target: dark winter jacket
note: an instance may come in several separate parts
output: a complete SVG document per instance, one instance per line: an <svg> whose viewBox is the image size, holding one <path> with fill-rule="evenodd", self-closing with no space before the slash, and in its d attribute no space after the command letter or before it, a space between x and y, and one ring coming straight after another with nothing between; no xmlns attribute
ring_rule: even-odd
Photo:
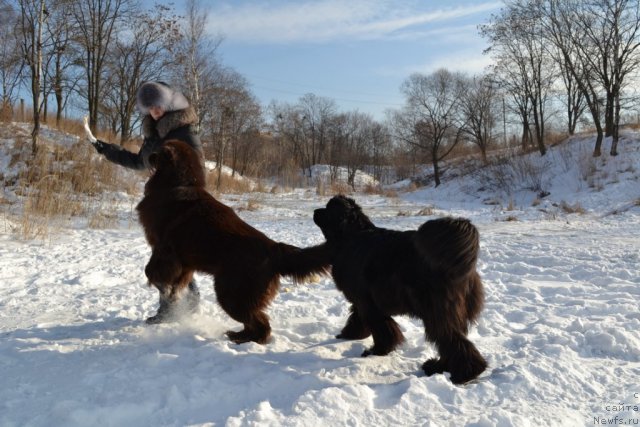
<svg viewBox="0 0 640 427"><path fill-rule="evenodd" d="M186 142L198 152L204 162L202 146L196 131L196 126L198 119L194 109L190 106L185 109L166 112L157 122L149 115L145 116L142 123L142 130L144 141L138 153L131 152L118 145L107 143L100 141L102 145L98 150L110 161L128 168L140 170L150 169L149 156L156 151L168 140L177 139Z"/></svg>

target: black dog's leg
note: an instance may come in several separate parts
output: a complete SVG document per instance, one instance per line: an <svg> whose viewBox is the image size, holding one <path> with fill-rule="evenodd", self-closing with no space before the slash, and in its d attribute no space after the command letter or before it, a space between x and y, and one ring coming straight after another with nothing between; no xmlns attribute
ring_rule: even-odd
<svg viewBox="0 0 640 427"><path fill-rule="evenodd" d="M440 355L440 359L431 359L426 361L423 365L423 369L428 376L446 371L451 372L451 381L455 384L463 384L474 379L484 371L488 365L473 343L467 339L462 332L453 330L446 334L440 334L437 336L429 335L428 331L428 338L434 341Z"/></svg>
<svg viewBox="0 0 640 427"><path fill-rule="evenodd" d="M404 341L404 337L397 323L390 316L386 316L375 307L367 307L363 310L363 316L373 336L374 344L372 347L362 353L363 358L370 355L386 355L392 351Z"/></svg>
<svg viewBox="0 0 640 427"><path fill-rule="evenodd" d="M426 360L422 366L423 370L427 376L431 376L435 374L441 374L445 371L446 367L446 363L443 359L439 358L434 358Z"/></svg>
<svg viewBox="0 0 640 427"><path fill-rule="evenodd" d="M340 333L335 337L339 339L352 340L357 340L366 338L370 336L371 332L366 324L365 325L356 308L353 304L351 307L351 313L348 319L346 324Z"/></svg>

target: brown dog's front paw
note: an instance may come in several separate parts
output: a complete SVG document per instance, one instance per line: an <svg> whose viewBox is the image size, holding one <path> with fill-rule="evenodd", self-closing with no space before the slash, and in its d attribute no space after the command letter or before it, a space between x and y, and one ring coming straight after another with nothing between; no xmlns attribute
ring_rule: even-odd
<svg viewBox="0 0 640 427"><path fill-rule="evenodd" d="M182 272L182 267L175 256L173 256L169 251L154 250L150 259L145 268L145 274L150 283L157 285L171 283L175 282Z"/></svg>

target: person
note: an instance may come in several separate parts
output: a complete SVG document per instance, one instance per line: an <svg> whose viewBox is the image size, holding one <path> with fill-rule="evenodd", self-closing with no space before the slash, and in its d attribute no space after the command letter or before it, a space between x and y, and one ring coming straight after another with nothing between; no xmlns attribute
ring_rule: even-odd
<svg viewBox="0 0 640 427"><path fill-rule="evenodd" d="M178 139L187 143L198 152L204 164L204 158L202 146L196 128L198 118L192 106L184 95L164 82L152 82L143 83L137 91L136 100L137 108L144 116L142 122L142 132L144 139L138 153L131 152L118 145L112 144L96 139L85 124L89 140L100 154L113 163L132 169L140 170L151 169L149 162L150 155L157 150L167 141L173 139ZM200 293L194 279L190 282L185 296L176 302L167 301L160 293L159 307L157 313L145 320L149 324L163 323L174 319L185 311L193 312L197 311L200 299Z"/></svg>

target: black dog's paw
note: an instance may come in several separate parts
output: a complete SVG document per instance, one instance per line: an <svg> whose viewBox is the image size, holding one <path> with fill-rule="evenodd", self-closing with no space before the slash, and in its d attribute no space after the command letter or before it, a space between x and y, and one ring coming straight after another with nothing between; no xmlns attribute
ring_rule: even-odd
<svg viewBox="0 0 640 427"><path fill-rule="evenodd" d="M371 335L371 333L367 331L361 331L357 333L350 332L346 332L343 330L342 332L335 336L335 338L345 340L359 340L367 338Z"/></svg>
<svg viewBox="0 0 640 427"><path fill-rule="evenodd" d="M488 366L487 362L481 356L476 358L471 358L464 363L451 369L451 379L452 383L459 385L467 383L477 378L481 373L485 371Z"/></svg>
<svg viewBox="0 0 640 427"><path fill-rule="evenodd" d="M367 357L372 355L379 356L384 356L388 354L393 350L391 349L379 348L379 347L374 346L366 350L362 353L361 357Z"/></svg>
<svg viewBox="0 0 640 427"><path fill-rule="evenodd" d="M444 372L445 368L444 364L441 359L433 358L426 361L422 366L423 370L427 376L431 376L435 374L441 374Z"/></svg>

